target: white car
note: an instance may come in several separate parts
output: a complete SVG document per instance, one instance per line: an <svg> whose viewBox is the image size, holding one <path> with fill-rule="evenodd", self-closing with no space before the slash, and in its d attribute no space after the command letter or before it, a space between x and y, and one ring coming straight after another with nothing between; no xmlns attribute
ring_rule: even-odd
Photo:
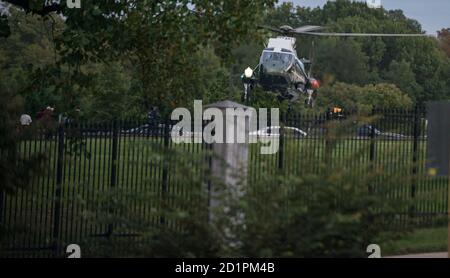
<svg viewBox="0 0 450 278"><path fill-rule="evenodd" d="M249 133L250 136L267 137L279 137L280 135L280 126L271 126L260 130L254 131ZM306 132L298 128L294 127L284 126L286 127L281 127L283 128L284 136L294 138L302 138L307 136Z"/></svg>

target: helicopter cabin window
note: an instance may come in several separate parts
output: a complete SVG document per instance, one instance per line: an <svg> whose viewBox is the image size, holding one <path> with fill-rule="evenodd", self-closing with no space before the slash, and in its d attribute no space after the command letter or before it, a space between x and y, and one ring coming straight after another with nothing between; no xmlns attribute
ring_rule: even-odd
<svg viewBox="0 0 450 278"><path fill-rule="evenodd" d="M295 67L299 70L304 73L306 73L305 69L305 65L299 60L297 58L295 65Z"/></svg>
<svg viewBox="0 0 450 278"><path fill-rule="evenodd" d="M261 63L267 70L276 71L280 71L287 70L291 66L295 59L294 55L291 53L276 52L264 51L261 58Z"/></svg>

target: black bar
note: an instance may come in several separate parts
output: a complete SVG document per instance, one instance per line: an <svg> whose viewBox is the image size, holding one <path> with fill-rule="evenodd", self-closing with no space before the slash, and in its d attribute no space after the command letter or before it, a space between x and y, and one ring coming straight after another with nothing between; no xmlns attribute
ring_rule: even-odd
<svg viewBox="0 0 450 278"><path fill-rule="evenodd" d="M340 259L336 260L328 259L275 259L271 258L257 259L219 259L152 259L132 260L128 259L112 260L61 260L57 261L45 260L29 260L25 261L13 260L4 261L1 267L6 271L17 273L22 276L30 276L44 274L50 277L55 277L61 273L67 272L72 277L82 277L88 273L95 276L147 276L150 268L154 273L161 273L161 276L200 277L256 276L275 277L285 274L298 277L311 276L331 276L360 277L363 272L367 278L387 276L392 273L402 277L406 274L426 276L446 277L450 272L447 260L426 260L386 259L379 260L369 259ZM208 266L207 276L200 271L191 273L180 269L180 267L185 265L203 265ZM264 271L249 271L248 267L243 270L244 264L249 265L267 266ZM49 273L49 269L55 270Z"/></svg>
<svg viewBox="0 0 450 278"><path fill-rule="evenodd" d="M168 160L167 156L169 153L169 139L170 141L169 132L169 121L165 121L163 135L163 153L164 159L163 163L162 180L162 192L161 196L162 200L162 206L163 210L160 219L160 223L163 224L165 223L165 218L164 213L166 202L166 198L168 187L169 170L168 169L169 165L168 164Z"/></svg>
<svg viewBox="0 0 450 278"><path fill-rule="evenodd" d="M371 163L373 163L375 158L375 126L373 123L372 125L370 137L370 153L369 158ZM375 116L374 112L372 112L372 116Z"/></svg>
<svg viewBox="0 0 450 278"><path fill-rule="evenodd" d="M282 113L281 117L280 122L279 136L280 134L279 141L280 141L279 143L278 162L278 168L279 170L283 170L284 166L284 130L285 125L284 121L285 121L287 117L282 117L284 116Z"/></svg>
<svg viewBox="0 0 450 278"><path fill-rule="evenodd" d="M375 169L374 165L375 155L375 142L376 144L375 138L376 134L375 133L375 124L373 123L369 126L371 126L370 135L370 148L369 155L370 169ZM373 185L371 184L369 184L369 188L368 189L370 194L372 194L374 191ZM372 117L375 116L375 112L376 111L372 110Z"/></svg>
<svg viewBox="0 0 450 278"><path fill-rule="evenodd" d="M115 121L113 125L112 140L111 168L110 179L110 188L113 189L116 187L117 173L117 169L116 171L117 165L118 145L118 130L116 122ZM113 232L113 226L114 226L111 222L108 226L108 230L107 235L111 236Z"/></svg>
<svg viewBox="0 0 450 278"><path fill-rule="evenodd" d="M58 149L57 164L56 179L55 202L54 212L53 219L53 238L54 244L53 246L55 255L56 257L59 251L58 248L58 241L60 237L60 228L61 206L61 198L63 173L64 153L65 146L64 145L64 128L62 123L60 123L58 129Z"/></svg>
<svg viewBox="0 0 450 278"><path fill-rule="evenodd" d="M414 199L416 196L418 172L418 149L420 133L420 111L418 106L416 106L414 110L413 136L413 154L412 177L411 192L410 197ZM413 203L410 208L410 212L411 216L415 215L416 208L414 203Z"/></svg>
<svg viewBox="0 0 450 278"><path fill-rule="evenodd" d="M0 225L4 224L3 223L3 215L4 209L3 207L4 203L4 191L0 191Z"/></svg>
<svg viewBox="0 0 450 278"><path fill-rule="evenodd" d="M325 121L324 125L325 131L325 141L324 160L327 165L329 165L332 161L331 157L332 152L332 148L331 144L332 144L330 136L330 126L332 118L331 112L332 113L331 109L328 109L325 116Z"/></svg>

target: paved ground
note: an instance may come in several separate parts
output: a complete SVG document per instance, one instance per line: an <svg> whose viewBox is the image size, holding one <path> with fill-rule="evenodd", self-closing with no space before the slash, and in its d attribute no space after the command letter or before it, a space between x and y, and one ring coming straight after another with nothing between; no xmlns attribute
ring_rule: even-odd
<svg viewBox="0 0 450 278"><path fill-rule="evenodd" d="M398 256L390 256L384 258L448 258L448 254L447 252L443 252L441 253L435 253L417 254L413 254Z"/></svg>

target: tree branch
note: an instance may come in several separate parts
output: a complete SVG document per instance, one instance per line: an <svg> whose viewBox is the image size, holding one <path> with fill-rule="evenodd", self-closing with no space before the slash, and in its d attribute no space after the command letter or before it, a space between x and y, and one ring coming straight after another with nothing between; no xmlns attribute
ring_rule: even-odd
<svg viewBox="0 0 450 278"><path fill-rule="evenodd" d="M21 8L25 10L27 12L37 14L43 16L50 14L52 12L61 12L63 9L61 5L62 4L57 4L55 3L51 5L47 6L43 6L42 9L36 10L38 9L32 9L30 6L30 1L33 1L31 0L2 0L5 2Z"/></svg>

